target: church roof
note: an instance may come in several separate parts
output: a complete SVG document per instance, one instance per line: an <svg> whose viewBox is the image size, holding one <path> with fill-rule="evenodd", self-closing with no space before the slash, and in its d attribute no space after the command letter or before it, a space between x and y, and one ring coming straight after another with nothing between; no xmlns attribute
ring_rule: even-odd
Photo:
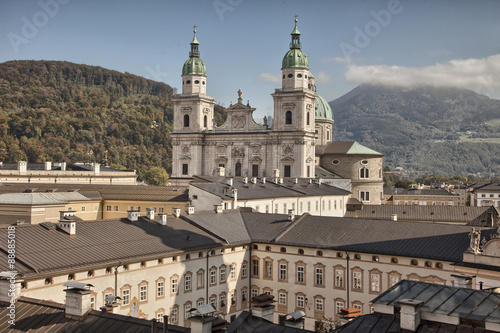
<svg viewBox="0 0 500 333"><path fill-rule="evenodd" d="M329 121L333 122L334 121L333 116L333 112L330 106L326 100L319 95L317 95L315 103L315 120L318 121Z"/></svg>
<svg viewBox="0 0 500 333"><path fill-rule="evenodd" d="M286 54L283 59L282 64L282 68L302 68L309 69L307 56L301 49L300 37L300 33L297 27L297 21L295 21L295 25L294 29L291 34L292 40L290 44L290 50Z"/></svg>
<svg viewBox="0 0 500 333"><path fill-rule="evenodd" d="M190 58L185 62L183 66L182 75L198 75L207 76L206 69L204 62L200 58L200 53L198 47L199 43L196 37L196 30L194 30L194 35L193 39L190 44L191 46L191 50L189 54Z"/></svg>
<svg viewBox="0 0 500 333"><path fill-rule="evenodd" d="M371 155L384 156L384 155L371 149L364 146L354 141L337 141L335 142L331 142L326 145L316 147L316 155L333 154L359 155Z"/></svg>

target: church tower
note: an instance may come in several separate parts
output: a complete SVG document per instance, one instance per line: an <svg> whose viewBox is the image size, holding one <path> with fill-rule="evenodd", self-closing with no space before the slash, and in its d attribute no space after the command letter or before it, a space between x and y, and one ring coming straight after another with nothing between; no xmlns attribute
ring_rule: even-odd
<svg viewBox="0 0 500 333"><path fill-rule="evenodd" d="M189 59L184 63L182 71L182 93L173 96L172 100L174 108L174 126L172 134L173 150L172 177L184 178L203 174L203 141L204 133L213 129L214 109L214 101L213 97L206 95L207 75L205 64L200 58L199 43L196 37L196 26L194 26L194 35L190 45Z"/></svg>

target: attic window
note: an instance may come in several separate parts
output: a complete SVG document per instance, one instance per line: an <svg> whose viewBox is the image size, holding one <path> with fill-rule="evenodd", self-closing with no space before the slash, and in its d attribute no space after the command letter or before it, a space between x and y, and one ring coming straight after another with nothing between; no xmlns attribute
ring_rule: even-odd
<svg viewBox="0 0 500 333"><path fill-rule="evenodd" d="M399 263L398 262L398 259L396 257L392 257L394 258L391 258L391 262L395 264Z"/></svg>
<svg viewBox="0 0 500 333"><path fill-rule="evenodd" d="M163 264L163 259L159 258L161 259L158 259L158 262L157 260L158 264Z"/></svg>
<svg viewBox="0 0 500 333"><path fill-rule="evenodd" d="M146 267L146 263L147 262L143 261L140 263L140 267Z"/></svg>
<svg viewBox="0 0 500 333"><path fill-rule="evenodd" d="M291 78L293 77L293 74L288 74L288 77Z"/></svg>
<svg viewBox="0 0 500 333"><path fill-rule="evenodd" d="M359 260L361 259L360 254L355 254L354 257L354 259Z"/></svg>
<svg viewBox="0 0 500 333"><path fill-rule="evenodd" d="M258 250L258 245L253 245L253 249Z"/></svg>
<svg viewBox="0 0 500 333"><path fill-rule="evenodd" d="M215 250L212 250L210 254L213 256L215 255Z"/></svg>
<svg viewBox="0 0 500 333"><path fill-rule="evenodd" d="M336 159L332 161L333 166L334 165L338 165L339 164L339 160Z"/></svg>
<svg viewBox="0 0 500 333"><path fill-rule="evenodd" d="M428 268L432 267L432 263L430 261L426 261L425 263L425 267L430 267Z"/></svg>
<svg viewBox="0 0 500 333"><path fill-rule="evenodd" d="M317 256L323 256L323 252L319 250L318 252L317 250Z"/></svg>
<svg viewBox="0 0 500 333"><path fill-rule="evenodd" d="M202 81L202 84L205 85L205 81Z"/></svg>
<svg viewBox="0 0 500 333"><path fill-rule="evenodd" d="M199 84L199 80L195 80L195 84Z"/></svg>
<svg viewBox="0 0 500 333"><path fill-rule="evenodd" d="M28 282L25 281L21 282L21 289L27 289L27 283Z"/></svg>
<svg viewBox="0 0 500 333"><path fill-rule="evenodd" d="M266 251L271 251L271 247L270 246L266 246Z"/></svg>
<svg viewBox="0 0 500 333"><path fill-rule="evenodd" d="M281 247L280 251L283 253L286 253L286 248L285 247Z"/></svg>
<svg viewBox="0 0 500 333"><path fill-rule="evenodd" d="M128 269L129 271L129 266L130 265L127 264L123 265L123 270L127 271Z"/></svg>
<svg viewBox="0 0 500 333"><path fill-rule="evenodd" d="M191 80L187 80L186 83L186 84L190 84L191 82Z"/></svg>
<svg viewBox="0 0 500 333"><path fill-rule="evenodd" d="M379 257L377 256L372 256L372 261L379 262Z"/></svg>
<svg viewBox="0 0 500 333"><path fill-rule="evenodd" d="M52 278L46 278L45 281L45 285L51 285L53 282Z"/></svg>
<svg viewBox="0 0 500 333"><path fill-rule="evenodd" d="M436 263L435 267L439 269L442 269L443 268L443 264L439 262L437 263Z"/></svg>
<svg viewBox="0 0 500 333"><path fill-rule="evenodd" d="M93 270L89 270L87 273L88 278L89 277L93 277L94 275L94 271Z"/></svg>
<svg viewBox="0 0 500 333"><path fill-rule="evenodd" d="M302 78L302 74L297 74L298 79L299 78Z"/></svg>
<svg viewBox="0 0 500 333"><path fill-rule="evenodd" d="M112 267L107 267L106 270L106 274L108 274L112 273Z"/></svg>
<svg viewBox="0 0 500 333"><path fill-rule="evenodd" d="M304 255L304 250L303 249L299 249L298 252L298 253L302 255L303 253Z"/></svg>
<svg viewBox="0 0 500 333"><path fill-rule="evenodd" d="M341 252L337 252L337 258L342 258L343 257L343 253Z"/></svg>
<svg viewBox="0 0 500 333"><path fill-rule="evenodd" d="M68 274L68 280L74 280L75 279L75 275L72 273L70 274Z"/></svg>
<svg viewBox="0 0 500 333"><path fill-rule="evenodd" d="M365 165L369 163L368 162L367 160L363 160L362 159L361 164Z"/></svg>
<svg viewBox="0 0 500 333"><path fill-rule="evenodd" d="M185 259L188 260L190 260L191 259L190 254L186 254L186 255Z"/></svg>
<svg viewBox="0 0 500 333"><path fill-rule="evenodd" d="M412 266L417 266L418 264L418 260L414 259L412 259L411 262L410 262Z"/></svg>

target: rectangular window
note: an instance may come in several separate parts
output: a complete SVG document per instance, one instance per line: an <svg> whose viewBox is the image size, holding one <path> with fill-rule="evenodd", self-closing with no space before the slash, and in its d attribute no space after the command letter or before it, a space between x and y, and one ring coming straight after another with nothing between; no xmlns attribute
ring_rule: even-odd
<svg viewBox="0 0 500 333"><path fill-rule="evenodd" d="M182 175L188 175L188 164L182 164Z"/></svg>
<svg viewBox="0 0 500 333"><path fill-rule="evenodd" d="M247 263L243 263L242 266L241 273L243 278L246 277L247 277Z"/></svg>
<svg viewBox="0 0 500 333"><path fill-rule="evenodd" d="M221 267L220 270L220 283L225 283L226 281L226 271L225 267Z"/></svg>
<svg viewBox="0 0 500 333"><path fill-rule="evenodd" d="M287 208L287 203L284 203L283 206L283 213L286 213L284 214L288 213Z"/></svg>
<svg viewBox="0 0 500 333"><path fill-rule="evenodd" d="M284 293L279 293L279 303L280 305L284 305L288 304L286 302L286 294Z"/></svg>
<svg viewBox="0 0 500 333"><path fill-rule="evenodd" d="M203 288L204 286L204 271L199 271L197 274L197 288Z"/></svg>
<svg viewBox="0 0 500 333"><path fill-rule="evenodd" d="M308 178L311 177L311 168L308 164L307 169L307 176Z"/></svg>
<svg viewBox="0 0 500 333"><path fill-rule="evenodd" d="M212 285L216 284L216 270L214 269L215 270L211 270L210 273L210 284Z"/></svg>
<svg viewBox="0 0 500 333"><path fill-rule="evenodd" d="M259 165L255 164L253 165L252 166L252 177L258 177L259 167Z"/></svg>
<svg viewBox="0 0 500 333"><path fill-rule="evenodd" d="M81 209L82 212L86 211L86 207L84 206L82 206Z"/></svg>
<svg viewBox="0 0 500 333"><path fill-rule="evenodd" d="M130 290L128 289L126 289L122 291L122 305L128 305L130 302Z"/></svg>
<svg viewBox="0 0 500 333"><path fill-rule="evenodd" d="M202 299L200 300L198 300L197 303L197 307L204 305L204 300Z"/></svg>
<svg viewBox="0 0 500 333"><path fill-rule="evenodd" d="M269 213L269 205L266 205L265 208L266 208L265 212L268 213Z"/></svg>
<svg viewBox="0 0 500 333"><path fill-rule="evenodd" d="M158 314L157 312L157 322L163 322L163 312L159 312Z"/></svg>
<svg viewBox="0 0 500 333"><path fill-rule="evenodd" d="M380 275L378 274L371 274L371 288L373 292L380 292Z"/></svg>
<svg viewBox="0 0 500 333"><path fill-rule="evenodd" d="M236 279L236 266L232 265L230 269L230 279L232 280Z"/></svg>
<svg viewBox="0 0 500 333"><path fill-rule="evenodd" d="M315 284L319 286L323 285L323 268L316 268L315 281L316 282Z"/></svg>
<svg viewBox="0 0 500 333"><path fill-rule="evenodd" d="M304 296L299 296L301 295L297 296L297 307L300 308L304 308Z"/></svg>
<svg viewBox="0 0 500 333"><path fill-rule="evenodd" d="M258 289L251 289L251 294L252 298L258 296Z"/></svg>
<svg viewBox="0 0 500 333"><path fill-rule="evenodd" d="M284 177L291 177L291 166L289 165L285 165L284 168Z"/></svg>
<svg viewBox="0 0 500 333"><path fill-rule="evenodd" d="M186 275L185 278L185 291L190 291L192 288L192 276L190 275Z"/></svg>
<svg viewBox="0 0 500 333"><path fill-rule="evenodd" d="M305 270L304 266L297 266L297 283L304 283L304 270Z"/></svg>
<svg viewBox="0 0 500 333"><path fill-rule="evenodd" d="M307 212L311 212L311 203L309 200L307 203Z"/></svg>
<svg viewBox="0 0 500 333"><path fill-rule="evenodd" d="M390 276L390 287L391 287L398 283L399 281L399 276Z"/></svg>
<svg viewBox="0 0 500 333"><path fill-rule="evenodd" d="M179 308L175 307L173 309L172 307L170 319L171 323L177 323L178 319L178 309Z"/></svg>
<svg viewBox="0 0 500 333"><path fill-rule="evenodd" d="M188 319L189 317L190 312L191 308L191 304L186 304L185 307L185 318Z"/></svg>
<svg viewBox="0 0 500 333"><path fill-rule="evenodd" d="M253 259L252 262L252 276L258 276L259 274L259 260L257 259Z"/></svg>
<svg viewBox="0 0 500 333"><path fill-rule="evenodd" d="M341 311L344 307L344 302L338 301L336 303L336 313L341 313Z"/></svg>
<svg viewBox="0 0 500 333"><path fill-rule="evenodd" d="M226 303L226 298L225 294L221 294L223 295L220 295L220 306L221 308L225 307Z"/></svg>
<svg viewBox="0 0 500 333"><path fill-rule="evenodd" d="M112 210L112 206L111 205L107 205L106 207L106 211L111 211Z"/></svg>
<svg viewBox="0 0 500 333"><path fill-rule="evenodd" d="M360 290L362 285L361 276L361 272L353 272L353 289L357 289Z"/></svg>
<svg viewBox="0 0 500 333"><path fill-rule="evenodd" d="M116 204L114 207L114 211L118 211L118 207Z"/></svg>
<svg viewBox="0 0 500 333"><path fill-rule="evenodd" d="M303 204L301 201L299 204L299 214L302 214L303 210Z"/></svg>
<svg viewBox="0 0 500 333"><path fill-rule="evenodd" d="M277 204L275 204L275 212L276 214L279 213L279 205Z"/></svg>
<svg viewBox="0 0 500 333"><path fill-rule="evenodd" d="M280 264L280 270L279 279L282 280L287 280L287 265L285 264Z"/></svg>
<svg viewBox="0 0 500 333"><path fill-rule="evenodd" d="M362 310L362 305L358 304L353 304L353 307L357 309Z"/></svg>
<svg viewBox="0 0 500 333"><path fill-rule="evenodd" d="M157 284L157 297L163 297L164 295L164 283L163 281L159 281Z"/></svg>
<svg viewBox="0 0 500 333"><path fill-rule="evenodd" d="M210 298L210 303L214 309L217 309L217 299L215 296Z"/></svg>
<svg viewBox="0 0 500 333"><path fill-rule="evenodd" d="M172 279L171 288L171 293L174 294L178 293L178 280L179 279L176 278Z"/></svg>
<svg viewBox="0 0 500 333"><path fill-rule="evenodd" d="M247 300L247 291L246 289L242 289L241 293L242 297L242 302L248 301Z"/></svg>
<svg viewBox="0 0 500 333"><path fill-rule="evenodd" d="M316 299L315 302L315 310L318 311L323 311L324 307L323 309L323 299Z"/></svg>
<svg viewBox="0 0 500 333"><path fill-rule="evenodd" d="M267 278L272 278L272 262L270 261L265 261L265 270L264 277Z"/></svg>
<svg viewBox="0 0 500 333"><path fill-rule="evenodd" d="M335 287L339 288L343 288L344 286L344 271L340 269L336 269L335 272Z"/></svg>
<svg viewBox="0 0 500 333"><path fill-rule="evenodd" d="M234 292L230 294L231 304L232 306L236 305L237 297L236 292Z"/></svg>
<svg viewBox="0 0 500 333"><path fill-rule="evenodd" d="M365 202L369 202L370 200L370 192L366 191L361 191L360 194L360 201Z"/></svg>
<svg viewBox="0 0 500 333"><path fill-rule="evenodd" d="M140 287L140 301L146 301L147 299L147 285L146 287L145 285Z"/></svg>

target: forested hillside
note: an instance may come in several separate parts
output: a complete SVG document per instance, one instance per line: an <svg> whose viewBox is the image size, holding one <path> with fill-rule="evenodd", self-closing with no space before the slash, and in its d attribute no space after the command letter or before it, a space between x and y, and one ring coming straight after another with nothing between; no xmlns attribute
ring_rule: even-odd
<svg viewBox="0 0 500 333"><path fill-rule="evenodd" d="M173 111L171 100L173 90L170 86L127 73L122 73L98 67L57 61L12 61L0 64L0 162L15 162L21 160L32 162L54 161L79 162L96 162L118 168L137 169L140 179L150 166L159 166L171 171L171 144L169 135L172 129ZM220 124L223 120L225 110L216 106L216 118Z"/></svg>
<svg viewBox="0 0 500 333"><path fill-rule="evenodd" d="M411 88L364 84L330 103L334 113L334 140L355 140L386 155L384 165L391 167L400 166L408 170L427 170L433 173L445 175L466 175L481 172L484 176L493 173L500 174L500 102L466 89L426 87Z"/></svg>

